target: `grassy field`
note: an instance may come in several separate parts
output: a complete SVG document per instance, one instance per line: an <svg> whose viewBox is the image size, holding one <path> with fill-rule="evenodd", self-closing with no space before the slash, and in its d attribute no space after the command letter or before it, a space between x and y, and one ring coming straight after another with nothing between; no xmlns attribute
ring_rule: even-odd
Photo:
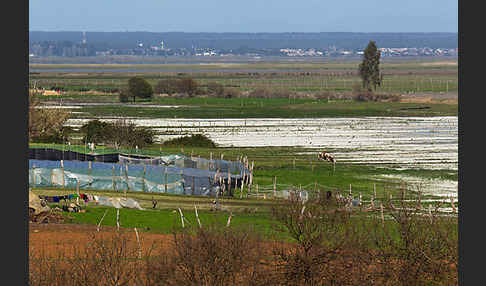
<svg viewBox="0 0 486 286"><path fill-rule="evenodd" d="M283 201L271 199L263 200L250 199L224 198L219 200L221 210L212 209L214 198L191 196L185 196L161 194L153 194L130 192L124 194L107 191L88 191L93 195L113 197L127 197L136 199L145 210L141 210L124 208L119 211L119 219L120 227L127 228L136 228L142 231L147 231L157 233L171 233L182 229L181 217L178 209L180 208L185 218L184 223L185 227L197 227L198 225L194 207L197 206L198 214L201 224L206 227L211 226L223 227L227 225L230 215L231 219L230 225L234 228L244 230L249 228L267 239L276 239L282 241L292 241L291 237L287 231L282 231L282 225L272 214L272 208L280 205ZM111 207L97 206L93 201L86 204L81 202L81 208L87 211L83 213L64 213L69 223L97 225L104 216L101 226L116 227L116 209ZM34 193L41 195L56 196L68 194L72 194L73 190L47 189L33 189ZM360 211L360 207L355 207L353 214L356 218L365 218L379 215L379 210L370 212ZM65 203L49 203L50 207L62 207ZM156 209L152 209L152 198L158 201ZM424 202L423 206L426 210L429 204L435 208L435 204ZM365 210L370 204L366 203L361 209ZM390 210L386 210L385 215L387 219ZM408 197L416 198L413 194L409 193Z"/></svg>
<svg viewBox="0 0 486 286"><path fill-rule="evenodd" d="M43 71L30 74L29 85L48 88L55 86L77 93L89 90L109 91L118 89L124 86L129 78L133 76L141 76L148 80L151 84L155 84L162 79L184 77L191 77L204 87L210 82L217 82L227 87L234 87L241 91L250 91L259 88L264 88L308 93L325 92L351 92L354 86L360 84L358 69L359 61L353 61L304 63L300 62L274 62L230 64L141 64L109 64L105 65L87 64L29 64L30 68ZM384 76L382 85L376 91L388 93L451 92L457 91L458 74L457 59L440 61L384 61L381 65L381 69ZM58 69L68 71L50 71ZM141 69L145 72L136 72ZM72 72L68 70L77 70Z"/></svg>
<svg viewBox="0 0 486 286"><path fill-rule="evenodd" d="M218 98L199 95L193 98L169 97L156 96L150 101L138 99L136 104L178 105L178 108L140 107L134 108L129 104L118 105L86 106L76 110L78 117L117 116L175 118L247 118L270 117L293 118L304 117L371 116L428 116L457 115L457 58L446 61L391 61L382 63L383 83L377 90L378 94L396 95L431 94L439 95L435 100L424 103L394 102L356 102L349 99L356 87L361 83L357 70L359 61L301 62L276 62L229 64L181 64L153 65L149 64L129 65L125 64L115 65L67 64L65 65L31 64L29 68L43 70L29 75L29 87L50 89L59 88L64 90L62 97L63 103L76 102L119 103L118 94L120 89L126 85L129 78L133 76L141 76L154 86L160 79L191 77L196 80L203 91L210 82L217 82L228 88L236 89L240 94L229 98ZM251 93L260 90L268 90L271 98L248 97ZM53 95L40 97L45 101L61 101L60 96ZM48 71L55 68L78 69L72 72ZM456 94L456 103L448 102L448 94ZM183 67L191 72L176 72ZM133 69L134 71L117 71L121 69ZM100 71L86 71L97 67Z"/></svg>
<svg viewBox="0 0 486 286"><path fill-rule="evenodd" d="M379 102L359 102L347 100L331 100L333 101L314 99L281 99L277 98L271 99L233 98L229 99L217 98L189 98L183 99L168 98L154 100L153 103L164 105L179 105L175 108L145 107L138 106L133 107L128 104L93 106L84 106L76 111L85 113L76 116L81 117L119 116L136 117L159 118L296 118L374 116L457 116L458 112L457 104L423 103Z"/></svg>

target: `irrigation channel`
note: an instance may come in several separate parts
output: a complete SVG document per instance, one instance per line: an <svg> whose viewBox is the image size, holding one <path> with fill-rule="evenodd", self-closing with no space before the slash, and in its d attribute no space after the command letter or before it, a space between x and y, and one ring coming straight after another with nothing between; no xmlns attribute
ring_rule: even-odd
<svg viewBox="0 0 486 286"><path fill-rule="evenodd" d="M309 154L319 151L331 152L337 163L370 164L397 169L439 169L457 172L458 168L458 119L455 115L449 117L377 117L343 118L299 118L295 119L275 118L240 119L150 119L130 118L136 125L153 127L159 135L157 139L161 141L188 134L204 133L221 147L293 146L309 148ZM436 195L451 196L457 197L457 181L445 180L427 180L411 177L394 177L410 182L422 184L426 192ZM91 119L70 119L67 125L77 128ZM103 118L107 121L117 120L114 118Z"/></svg>

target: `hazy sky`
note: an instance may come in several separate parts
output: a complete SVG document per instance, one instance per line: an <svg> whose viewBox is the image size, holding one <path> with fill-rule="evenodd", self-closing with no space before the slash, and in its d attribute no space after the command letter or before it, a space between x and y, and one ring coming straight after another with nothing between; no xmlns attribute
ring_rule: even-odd
<svg viewBox="0 0 486 286"><path fill-rule="evenodd" d="M143 0L85 0L81 1L51 0L29 0L29 31L109 31L188 32L458 32L458 0L354 0L350 1L302 0Z"/></svg>

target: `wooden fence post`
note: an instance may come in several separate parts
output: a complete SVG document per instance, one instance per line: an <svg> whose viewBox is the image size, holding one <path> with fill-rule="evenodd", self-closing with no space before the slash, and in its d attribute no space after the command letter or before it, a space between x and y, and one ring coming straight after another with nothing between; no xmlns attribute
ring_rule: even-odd
<svg viewBox="0 0 486 286"><path fill-rule="evenodd" d="M138 245L139 259L143 258L142 257L142 253L141 246L138 233L136 226L134 229L135 232Z"/></svg>
<svg viewBox="0 0 486 286"><path fill-rule="evenodd" d="M99 232L101 223L105 216L108 211L108 209L107 209L99 222L97 226L97 232Z"/></svg>
<svg viewBox="0 0 486 286"><path fill-rule="evenodd" d="M274 197L276 197L276 184L277 178L275 175L274 180L273 189Z"/></svg>
<svg viewBox="0 0 486 286"><path fill-rule="evenodd" d="M113 164L112 169L112 185L113 191L116 191L115 180L115 168Z"/></svg>
<svg viewBox="0 0 486 286"><path fill-rule="evenodd" d="M243 172L243 176L241 180L241 186L240 193L240 197L241 199L243 194L244 180L245 176L245 172Z"/></svg>
<svg viewBox="0 0 486 286"><path fill-rule="evenodd" d="M181 179L183 190L184 195L185 193L185 181L183 175L183 169L181 169L180 172Z"/></svg>
<svg viewBox="0 0 486 286"><path fill-rule="evenodd" d="M88 161L88 174L91 178L92 174L92 161Z"/></svg>
<svg viewBox="0 0 486 286"><path fill-rule="evenodd" d="M119 210L117 207L117 214L116 218L117 230L119 231L120 224L119 221Z"/></svg>
<svg viewBox="0 0 486 286"><path fill-rule="evenodd" d="M198 214L196 205L194 205L196 218L198 223L200 229L202 227Z"/></svg>
<svg viewBox="0 0 486 286"><path fill-rule="evenodd" d="M36 184L36 178L35 169L35 165L32 166L33 185L35 186Z"/></svg>
<svg viewBox="0 0 486 286"><path fill-rule="evenodd" d="M183 229L185 227L184 222L184 217L182 212L180 208L178 208L180 214L182 227Z"/></svg>
<svg viewBox="0 0 486 286"><path fill-rule="evenodd" d="M146 166L144 163L144 168L142 180L142 191L145 192L145 182L146 170Z"/></svg>
<svg viewBox="0 0 486 286"><path fill-rule="evenodd" d="M195 189L195 176L192 176L192 185L191 192L192 190L192 195L194 195Z"/></svg>
<svg viewBox="0 0 486 286"><path fill-rule="evenodd" d="M168 178L167 167L165 167L164 172L165 179L164 186L165 193L169 192L168 191Z"/></svg>
<svg viewBox="0 0 486 286"><path fill-rule="evenodd" d="M383 205L381 202L380 207L380 209L382 224L384 227L384 216Z"/></svg>
<svg viewBox="0 0 486 286"><path fill-rule="evenodd" d="M231 220L232 216L232 212L231 212L229 217L228 218L227 225L225 226L229 227L230 225Z"/></svg>
<svg viewBox="0 0 486 286"><path fill-rule="evenodd" d="M228 194L232 193L231 192L231 173L229 167L228 169ZM235 187L236 189L236 185L235 183Z"/></svg>
<svg viewBox="0 0 486 286"><path fill-rule="evenodd" d="M61 165L62 177L62 181L63 189L65 188L65 184L64 171L63 160L61 160Z"/></svg>
<svg viewBox="0 0 486 286"><path fill-rule="evenodd" d="M128 171L128 164L125 164L125 176L127 185L127 189L130 190L129 186ZM125 190L125 196L126 198L126 194L127 190Z"/></svg>

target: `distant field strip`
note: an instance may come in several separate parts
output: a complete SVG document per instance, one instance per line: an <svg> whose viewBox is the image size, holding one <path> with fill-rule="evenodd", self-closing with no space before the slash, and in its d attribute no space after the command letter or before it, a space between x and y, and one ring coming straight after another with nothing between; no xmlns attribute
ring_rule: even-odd
<svg viewBox="0 0 486 286"><path fill-rule="evenodd" d="M115 89L126 85L128 79L136 75L144 77L152 84L156 84L161 79L190 76L203 86L210 82L218 82L227 87L235 87L242 91L253 90L257 88L282 89L298 92L333 91L350 91L361 83L358 73L359 61L345 61L341 62L287 62L283 63L273 62L234 64L229 63L221 64L116 64L109 65L77 64L30 64L30 87L35 85L45 87L60 86L67 90ZM457 91L458 71L457 60L448 60L438 61L431 60L427 61L384 61L381 65L381 70L384 76L382 85L377 89L381 92L444 92Z"/></svg>

